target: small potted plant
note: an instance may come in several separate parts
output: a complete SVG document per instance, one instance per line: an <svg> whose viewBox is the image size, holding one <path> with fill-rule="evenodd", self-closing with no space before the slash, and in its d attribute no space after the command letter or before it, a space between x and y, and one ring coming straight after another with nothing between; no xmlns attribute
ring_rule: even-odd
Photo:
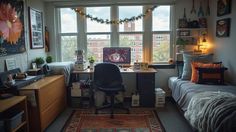
<svg viewBox="0 0 236 132"><path fill-rule="evenodd" d="M46 61L47 63L51 63L52 61L52 55L51 57L50 55L46 57Z"/></svg>
<svg viewBox="0 0 236 132"><path fill-rule="evenodd" d="M90 65L90 69L93 70L95 59L93 56L91 56L88 58Z"/></svg>
<svg viewBox="0 0 236 132"><path fill-rule="evenodd" d="M37 65L37 67L41 67L45 62L43 58L44 57L36 57L35 62Z"/></svg>
<svg viewBox="0 0 236 132"><path fill-rule="evenodd" d="M178 38L176 44L179 52L181 52L185 50L185 46L187 45L188 41L181 38Z"/></svg>

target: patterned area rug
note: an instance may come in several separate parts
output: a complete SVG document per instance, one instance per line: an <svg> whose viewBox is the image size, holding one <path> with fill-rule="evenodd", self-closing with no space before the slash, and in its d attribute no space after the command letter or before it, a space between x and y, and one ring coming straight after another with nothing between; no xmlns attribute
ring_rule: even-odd
<svg viewBox="0 0 236 132"><path fill-rule="evenodd" d="M153 109L152 110L150 109L136 108L130 110L130 114L114 114L114 118L112 119L111 119L109 114L105 113L100 113L96 115L93 110L75 110L72 114L70 118L68 120L63 129L64 132L163 132L165 131L161 125L157 116L157 115Z"/></svg>

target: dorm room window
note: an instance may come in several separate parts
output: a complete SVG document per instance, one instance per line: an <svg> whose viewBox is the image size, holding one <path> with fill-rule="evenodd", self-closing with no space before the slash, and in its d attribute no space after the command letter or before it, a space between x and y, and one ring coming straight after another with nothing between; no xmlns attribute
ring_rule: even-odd
<svg viewBox="0 0 236 132"><path fill-rule="evenodd" d="M61 60L64 61L74 61L74 52L70 52L73 51L75 50L73 49L77 49L77 33L78 35L77 26L77 22L76 13L70 8L60 8L60 15L59 13L60 21L59 34L61 54Z"/></svg>
<svg viewBox="0 0 236 132"><path fill-rule="evenodd" d="M138 19L140 20L133 21L127 23L119 24L119 46L122 47L131 47L131 64L137 60L140 61L142 61L143 48L143 19ZM143 6L120 6L118 7L119 13L119 19L132 18L130 17L137 16L143 13Z"/></svg>
<svg viewBox="0 0 236 132"><path fill-rule="evenodd" d="M103 47L110 47L111 40L110 39L111 29L109 24L102 24L95 21L93 21L89 19L87 19L87 41L87 55L88 57L93 56L95 57L97 62L102 62L103 60ZM101 18L104 20L108 19L109 21L110 19L110 7L87 7L86 9L86 13Z"/></svg>
<svg viewBox="0 0 236 132"><path fill-rule="evenodd" d="M94 56L96 58L96 62L103 62L103 53L102 51L103 47L131 47L131 64L136 61L148 61L154 64L163 63L167 63L168 61L173 55L172 50L173 52L172 29L173 24L172 21L172 5L160 5L155 8L152 13L143 18L125 23L119 24L102 24L90 19L80 15L73 10L69 7L65 8L59 8L59 23L58 27L59 39L58 45L60 48L58 52L60 56L59 57L61 61L75 61L74 51L78 49L83 49L86 53L85 52L86 57ZM100 18L104 20L122 20L126 18L130 18L145 13L146 9L147 9L153 6L129 5L125 5L119 6L114 5L110 6L88 7L78 7L81 9L87 14L92 15L92 17L96 17ZM144 48L149 50L145 51L144 52Z"/></svg>
<svg viewBox="0 0 236 132"><path fill-rule="evenodd" d="M153 39L152 44L153 44L152 48L153 52L152 57L152 62L155 63L168 62L168 60L170 57L171 45L170 47L171 41L171 26L170 22L171 18L171 7L169 6L159 6L153 11L152 18L152 33Z"/></svg>

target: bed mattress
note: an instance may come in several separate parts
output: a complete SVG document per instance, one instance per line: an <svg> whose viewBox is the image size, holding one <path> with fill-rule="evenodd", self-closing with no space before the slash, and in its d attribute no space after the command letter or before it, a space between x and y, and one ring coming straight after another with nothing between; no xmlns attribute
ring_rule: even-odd
<svg viewBox="0 0 236 132"><path fill-rule="evenodd" d="M236 95L236 86L228 85L213 85L199 84L193 83L190 81L178 79L178 77L170 77L168 81L168 85L169 87L172 91L172 96L174 99L178 104L183 111L186 111L188 106L191 99L196 93L208 91L213 91L228 92Z"/></svg>

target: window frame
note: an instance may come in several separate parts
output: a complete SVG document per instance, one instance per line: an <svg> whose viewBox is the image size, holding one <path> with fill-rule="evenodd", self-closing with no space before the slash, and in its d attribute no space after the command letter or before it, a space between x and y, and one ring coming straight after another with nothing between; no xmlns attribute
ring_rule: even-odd
<svg viewBox="0 0 236 132"><path fill-rule="evenodd" d="M62 8L57 8L57 12L56 16L58 17L57 20L58 20L57 25L57 30L58 28L57 33L58 33L57 36L57 41L56 41L58 45L57 46L59 47L57 53L56 52L57 56L56 58L60 61L62 61L62 53L61 38L64 36L75 36L77 37L76 44L77 42L77 47L78 49L79 34L79 27L80 29L79 24L80 26L79 21L78 15L76 12L76 20L77 28L77 32L69 33L62 33L61 30L61 14L60 9L63 8L71 8L69 7L60 7Z"/></svg>
<svg viewBox="0 0 236 132"><path fill-rule="evenodd" d="M152 39L152 46L151 48L153 52L153 36L155 34L159 35L157 34L168 34L170 35L170 39L169 54L170 58L173 58L174 57L173 52L175 47L174 46L174 37L173 30L174 26L173 22L174 18L173 12L174 14L173 10L174 12L174 6L172 5L167 5L170 6L170 16L169 31L164 30L160 31L153 31L152 29L152 25L151 27L151 31L152 35L151 33ZM152 53L151 57L151 61L153 65L160 64L167 64L168 62L169 61L163 62L154 62L153 59L153 53ZM161 6L166 6L164 5L158 5ZM153 14L152 15L153 17ZM152 20L151 21L152 23Z"/></svg>
<svg viewBox="0 0 236 132"><path fill-rule="evenodd" d="M87 39L88 41L88 36L91 35L110 35L110 47L112 42L111 36L112 34L112 30L111 25L109 26L110 30L110 32L104 31L106 32L95 32L97 31L93 32L87 32L87 19L83 20L85 21L85 30L84 30L86 38L85 36L85 42L86 44L85 49L86 53L85 54L86 58L88 58L88 51L87 53L88 49L88 44L87 46L88 42ZM84 11L86 12L87 11L86 8L97 7L110 7L110 20L112 16L111 14L112 10L112 6L107 5L105 6L88 6L84 7Z"/></svg>
<svg viewBox="0 0 236 132"><path fill-rule="evenodd" d="M119 29L119 25L117 24L111 24L110 27L110 32L87 32L86 25L87 27L86 18L81 19L81 16L78 14L76 14L77 24L78 24L77 28L77 33L61 33L60 30L61 22L59 21L56 22L57 27L56 31L57 35L57 40L55 40L58 45L57 44L58 49L54 52L56 52L56 59L60 61L62 61L61 42L61 36L77 36L77 48L80 49L84 49L86 58L87 56L87 35L100 35L109 34L110 36L110 45L111 47L115 47L119 46L119 39L120 41L119 35L122 34L142 34L143 38L142 42L143 48L142 59L149 63L151 65L166 64L169 62L153 62L153 57L152 59L153 53L152 54L153 48L153 34L170 34L170 57L174 59L174 52L173 52L175 48L174 45L174 34L173 30L174 26L174 5L172 4L166 4L171 7L170 8L170 30L168 31L152 31L152 15L144 19L143 20L143 31L125 32L120 32ZM88 7L110 7L110 13L111 19L117 19L119 16L119 11L118 7L121 6L142 6L143 8L143 12L148 8L152 7L154 5L142 5L132 4L128 5L124 4L125 5L102 5L94 6L84 5L79 8L86 10L85 9ZM60 8L71 8L71 6L67 6L69 7L57 7L56 10L56 20L60 20ZM164 6L165 5L159 4L156 5L160 6Z"/></svg>

